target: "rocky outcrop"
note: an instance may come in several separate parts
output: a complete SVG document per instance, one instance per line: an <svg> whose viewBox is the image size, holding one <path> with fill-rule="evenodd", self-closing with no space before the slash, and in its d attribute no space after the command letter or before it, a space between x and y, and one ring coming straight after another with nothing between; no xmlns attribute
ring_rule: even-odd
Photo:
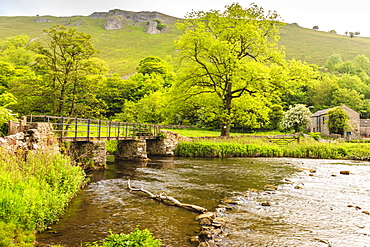
<svg viewBox="0 0 370 247"><path fill-rule="evenodd" d="M158 34L162 32L157 28L158 23L156 21L150 20L149 21L148 27L146 31L149 34Z"/></svg>
<svg viewBox="0 0 370 247"><path fill-rule="evenodd" d="M143 27L147 27L147 33L152 34L158 34L166 31L166 28L158 28L158 20L165 25L172 24L178 21L179 19L174 17L168 16L158 12L150 12L146 11L138 12L133 12L115 9L108 12L96 12L90 15L91 19L92 18L106 19L106 22L103 27L107 30L115 30L123 28L124 25L130 25Z"/></svg>
<svg viewBox="0 0 370 247"><path fill-rule="evenodd" d="M40 18L37 18L36 17L35 22L40 23L51 22L52 20L39 17Z"/></svg>
<svg viewBox="0 0 370 247"><path fill-rule="evenodd" d="M122 22L120 18L116 17L108 17L105 24L104 23L104 28L107 30L117 30L122 28Z"/></svg>

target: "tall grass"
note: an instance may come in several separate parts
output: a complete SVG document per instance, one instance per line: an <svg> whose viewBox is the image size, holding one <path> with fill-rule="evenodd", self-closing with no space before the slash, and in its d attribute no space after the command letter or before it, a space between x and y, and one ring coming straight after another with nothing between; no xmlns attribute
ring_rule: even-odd
<svg viewBox="0 0 370 247"><path fill-rule="evenodd" d="M177 156L194 157L281 157L304 158L331 159L342 159L365 160L370 160L370 144L366 143L362 144L348 143L322 143L310 139L301 141L300 143L294 142L287 145L278 145L268 142L267 139L260 139L250 138L247 142L248 138L241 138L241 140L235 139L214 139L204 140L196 139L192 142L181 142L176 148L175 153Z"/></svg>
<svg viewBox="0 0 370 247"><path fill-rule="evenodd" d="M25 160L24 154L10 155L0 149L0 186L1 190L0 197L0 246L13 246L14 242L22 246L21 242L26 245L33 241L32 232L35 230L40 231L45 230L48 225L57 221L73 196L78 192L81 187L84 180L84 171L79 167L72 167L70 159L60 154L54 155L48 152L29 152Z"/></svg>
<svg viewBox="0 0 370 247"><path fill-rule="evenodd" d="M207 140L208 141L194 142L181 142L175 150L175 154L179 156L202 157L280 157L283 153L281 149L277 146L265 144L255 144L251 143L247 144L234 143L230 142L215 142Z"/></svg>

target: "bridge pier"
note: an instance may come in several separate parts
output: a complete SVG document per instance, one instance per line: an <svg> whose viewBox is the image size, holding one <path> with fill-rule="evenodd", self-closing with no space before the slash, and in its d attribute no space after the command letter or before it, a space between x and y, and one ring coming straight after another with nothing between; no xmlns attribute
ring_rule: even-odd
<svg viewBox="0 0 370 247"><path fill-rule="evenodd" d="M191 139L186 137L181 136L171 131L167 131L161 130L163 138L154 139L150 139L128 140L119 141L117 147L117 151L116 158L123 160L143 160L148 159L148 156L174 156L174 151L176 147L180 141L191 141Z"/></svg>
<svg viewBox="0 0 370 247"><path fill-rule="evenodd" d="M69 142L69 146L68 153L71 158L77 163L80 163L89 167L99 168L100 167L105 167L106 163L106 145L105 141L79 141L75 142Z"/></svg>
<svg viewBox="0 0 370 247"><path fill-rule="evenodd" d="M145 140L139 139L141 140L129 140L119 141L117 147L117 149L116 158L122 160L143 160L148 159L147 154L146 140Z"/></svg>

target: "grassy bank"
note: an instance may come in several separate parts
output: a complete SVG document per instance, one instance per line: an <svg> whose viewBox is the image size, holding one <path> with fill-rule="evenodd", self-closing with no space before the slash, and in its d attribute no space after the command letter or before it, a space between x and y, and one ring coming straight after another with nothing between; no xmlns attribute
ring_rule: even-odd
<svg viewBox="0 0 370 247"><path fill-rule="evenodd" d="M6 154L3 150L0 150L0 185L1 189L0 198L0 246L32 246L35 239L35 232L45 230L48 225L57 221L71 199L79 190L84 180L84 171L79 167L73 167L69 159L61 155L56 155L46 152L42 152L28 153L27 157L25 160L23 154L13 155Z"/></svg>
<svg viewBox="0 0 370 247"><path fill-rule="evenodd" d="M319 142L312 139L304 139L299 142L293 142L286 145L278 145L270 142L266 139L258 138L258 139L245 137L245 138L228 139L224 140L222 139L206 140L196 139L192 142L183 142L178 145L175 151L176 156L195 157L281 157L304 158L337 159L370 160L370 143L365 143L361 144L357 143L323 142Z"/></svg>

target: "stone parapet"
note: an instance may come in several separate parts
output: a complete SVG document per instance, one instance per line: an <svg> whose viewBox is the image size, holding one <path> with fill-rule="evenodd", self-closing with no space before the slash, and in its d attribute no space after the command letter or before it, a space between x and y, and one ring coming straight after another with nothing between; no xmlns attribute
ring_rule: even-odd
<svg viewBox="0 0 370 247"><path fill-rule="evenodd" d="M54 153L59 153L59 147L57 139L55 137L50 123L32 123L23 127L22 124L18 125L16 129L19 130L20 125L24 132L20 132L4 137L0 137L0 147L11 153L15 153L21 150L25 151L36 150L41 149L50 151Z"/></svg>

